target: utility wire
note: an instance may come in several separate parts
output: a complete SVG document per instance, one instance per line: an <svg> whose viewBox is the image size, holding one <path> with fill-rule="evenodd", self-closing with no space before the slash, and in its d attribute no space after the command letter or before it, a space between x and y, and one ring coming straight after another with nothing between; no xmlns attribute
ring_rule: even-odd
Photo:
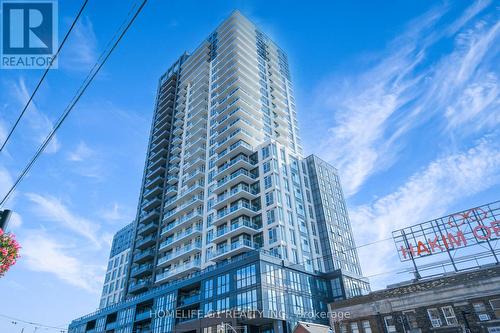
<svg viewBox="0 0 500 333"><path fill-rule="evenodd" d="M66 33L63 39L56 52L50 61L49 65L48 65L34 90L30 96L23 109L19 115L13 126L6 137L0 148L0 152L3 150L20 121L23 116L27 110L33 99L35 95L39 89L48 73L63 47L81 15L89 0L84 0L80 8L69 29Z"/></svg>
<svg viewBox="0 0 500 333"><path fill-rule="evenodd" d="M137 9L132 17L114 42L110 49L103 51L100 58L99 58L90 71L87 77L82 83L76 94L61 116L52 130L46 138L33 157L21 173L0 202L0 207L5 203L14 190L27 174L35 162L50 142L56 132L65 120L88 87L110 56L142 10L146 4L148 0L143 0L139 7Z"/></svg>
<svg viewBox="0 0 500 333"><path fill-rule="evenodd" d="M55 329L57 330L66 332L66 328L61 327L53 326L48 325L35 322L33 322L17 318L2 314L0 314L0 317L6 318L7 319L13 321L13 323L17 323L18 322L34 326L42 328Z"/></svg>

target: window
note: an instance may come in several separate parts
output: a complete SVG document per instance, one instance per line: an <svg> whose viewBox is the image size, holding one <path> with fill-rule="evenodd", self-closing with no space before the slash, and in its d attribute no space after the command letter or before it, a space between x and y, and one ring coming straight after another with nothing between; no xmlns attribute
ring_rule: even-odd
<svg viewBox="0 0 500 333"><path fill-rule="evenodd" d="M430 308L432 309L427 309L428 316L431 323L433 327L441 327L442 323L440 317L438 309L434 308Z"/></svg>
<svg viewBox="0 0 500 333"><path fill-rule="evenodd" d="M392 316L386 316L385 318L384 316L384 321L386 329L388 333L397 333L394 320Z"/></svg>
<svg viewBox="0 0 500 333"><path fill-rule="evenodd" d="M271 167L269 160L267 163L266 161L263 165L263 172L264 174L270 171L270 167Z"/></svg>
<svg viewBox="0 0 500 333"><path fill-rule="evenodd" d="M268 230L269 243L273 243L277 241L277 233L276 228L273 228Z"/></svg>
<svg viewBox="0 0 500 333"><path fill-rule="evenodd" d="M454 309L450 306L444 306L446 307L442 307L441 309L445 318L447 325L458 325L458 322L453 310Z"/></svg>
<svg viewBox="0 0 500 333"><path fill-rule="evenodd" d="M358 323L356 322L352 322L354 323L350 323L351 331L353 333L359 333Z"/></svg>
<svg viewBox="0 0 500 333"><path fill-rule="evenodd" d="M488 333L500 333L500 326L497 326L493 327L489 327L488 329Z"/></svg>
<svg viewBox="0 0 500 333"><path fill-rule="evenodd" d="M272 185L272 177L269 175L264 177L264 185L265 189L267 189L271 187Z"/></svg>
<svg viewBox="0 0 500 333"><path fill-rule="evenodd" d="M218 299L216 302L216 310L219 311L224 311L229 308L229 297L226 297L222 299Z"/></svg>
<svg viewBox="0 0 500 333"><path fill-rule="evenodd" d="M219 295L225 293L229 291L229 274L225 274L217 277L217 294Z"/></svg>
<svg viewBox="0 0 500 333"><path fill-rule="evenodd" d="M372 333L371 326L370 327L370 322L367 320L363 321L362 322L363 332L366 333Z"/></svg>
<svg viewBox="0 0 500 333"><path fill-rule="evenodd" d="M273 204L274 202L274 192L270 191L272 192L268 192L265 194L265 198L266 206L269 206Z"/></svg>
<svg viewBox="0 0 500 333"><path fill-rule="evenodd" d="M402 312L410 329L414 329L418 328L418 322L417 324L416 314L414 310L410 311Z"/></svg>
<svg viewBox="0 0 500 333"><path fill-rule="evenodd" d="M262 151L262 158L265 159L270 156L270 151L269 146L267 146L263 148Z"/></svg>
<svg viewBox="0 0 500 333"><path fill-rule="evenodd" d="M204 306L204 313L205 317L208 316L210 316L213 311L213 302L208 302L210 303L205 303Z"/></svg>
<svg viewBox="0 0 500 333"><path fill-rule="evenodd" d="M241 293L237 294L237 309L241 311L242 310L256 310L257 308L257 294L256 289L254 289Z"/></svg>
<svg viewBox="0 0 500 333"><path fill-rule="evenodd" d="M484 312L486 311L486 307L484 303L473 303L473 307L475 312L478 313Z"/></svg>
<svg viewBox="0 0 500 333"><path fill-rule="evenodd" d="M250 286L256 283L256 265L254 264L249 266L241 268L236 271L236 288L243 288L249 286Z"/></svg>
<svg viewBox="0 0 500 333"><path fill-rule="evenodd" d="M214 289L213 280L212 279L204 281L204 299L209 298L213 296L213 287Z"/></svg>
<svg viewBox="0 0 500 333"><path fill-rule="evenodd" d="M491 302L490 303L491 307L495 314L495 317L498 319L500 319L500 299L493 299L489 301Z"/></svg>

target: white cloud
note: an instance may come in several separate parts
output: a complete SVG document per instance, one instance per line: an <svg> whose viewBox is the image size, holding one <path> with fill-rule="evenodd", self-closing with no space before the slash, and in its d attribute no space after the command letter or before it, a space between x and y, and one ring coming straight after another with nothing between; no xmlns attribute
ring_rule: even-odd
<svg viewBox="0 0 500 333"><path fill-rule="evenodd" d="M83 141L78 144L78 145L75 150L69 153L67 157L69 161L76 162L80 162L85 160L93 156L95 152L84 142Z"/></svg>
<svg viewBox="0 0 500 333"><path fill-rule="evenodd" d="M7 194L7 192L13 184L13 180L10 173L9 174L8 170L0 166L0 193L1 197L0 198L4 198L2 197Z"/></svg>
<svg viewBox="0 0 500 333"><path fill-rule="evenodd" d="M99 247L101 247L101 240L99 236L99 225L96 224L86 219L71 212L59 199L49 196L44 196L33 193L28 193L26 195L30 201L36 205L35 208L36 213L43 219L50 222L56 222L65 228L74 232L75 233L80 235L89 240Z"/></svg>
<svg viewBox="0 0 500 333"><path fill-rule="evenodd" d="M88 17L84 16L77 23L68 42L67 47L62 51L59 63L63 68L71 70L87 70L87 67L95 63L97 59L97 39L94 31L93 24Z"/></svg>
<svg viewBox="0 0 500 333"><path fill-rule="evenodd" d="M391 236L391 231L449 213L447 208L456 201L481 192L496 185L500 184L500 144L497 137L493 139L483 139L475 146L465 151L453 154L434 160L421 171L416 173L394 192L378 199L372 203L356 207L351 213L351 219L359 239L359 244L375 240L381 240ZM392 241L384 241L376 245L360 248L359 252L365 275L392 270L399 265ZM384 287L376 284L375 287ZM378 255L372 255L376 251Z"/></svg>
<svg viewBox="0 0 500 333"><path fill-rule="evenodd" d="M456 21L450 25L442 27L437 24L446 10L441 8L431 11L411 24L408 29L391 43L388 48L369 69L360 74L349 77L335 76L322 83L318 96L320 107L329 110L333 114L334 124L329 130L326 139L317 146L318 153L337 167L342 175L346 196L357 193L366 180L378 172L386 169L396 162L405 143L405 133L435 117L450 124L445 126L464 134L468 132L456 128L464 126L476 131L494 127L499 120L498 111L498 80L495 71L495 61L498 57L500 22L488 23L488 18L481 20L468 30L454 34L470 24L489 2L475 3ZM436 43L452 33L455 39L454 49L440 58L431 58L427 56Z"/></svg>
<svg viewBox="0 0 500 333"><path fill-rule="evenodd" d="M103 271L102 267L98 267L85 264L79 259L67 253L69 249L50 237L47 233L38 231L29 231L26 236L21 241L22 246L21 253L22 263L26 265L30 270L49 273L54 275L59 279L65 282L93 293L97 293L101 287Z"/></svg>
<svg viewBox="0 0 500 333"><path fill-rule="evenodd" d="M45 139L47 135L54 126L47 116L38 109L34 100L33 99L24 116L22 121L26 121L30 126L32 130L36 133L36 140L40 143ZM20 108L18 112L20 112L30 97L31 93L26 86L25 80L22 76L18 81L11 84L11 93L18 102ZM56 134L54 135L44 152L47 153L55 153L60 150L61 145Z"/></svg>
<svg viewBox="0 0 500 333"><path fill-rule="evenodd" d="M101 212L101 216L106 220L116 221L123 220L131 220L131 219L122 206L115 202L112 204L110 208L106 209Z"/></svg>

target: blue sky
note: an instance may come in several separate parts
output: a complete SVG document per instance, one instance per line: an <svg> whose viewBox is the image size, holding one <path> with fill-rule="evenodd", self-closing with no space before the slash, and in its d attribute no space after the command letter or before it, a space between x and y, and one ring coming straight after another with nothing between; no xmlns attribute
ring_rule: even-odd
<svg viewBox="0 0 500 333"><path fill-rule="evenodd" d="M357 243L361 244L388 237L393 229L492 201L500 199L500 138L499 61L500 35L499 8L493 2L377 1L301 2L151 1L104 68L8 204L15 212L11 228L23 246L22 259L0 282L0 294L10 305L1 309L2 314L64 327L71 319L94 310L97 305L112 234L134 218L157 82L162 73L185 50L192 50L234 9L240 9L287 51L292 71L302 137L306 154L315 153L340 169ZM52 71L6 151L0 154L0 193L4 192L34 151L128 11L133 1L91 1L61 56L58 70ZM40 71L0 70L0 136L2 140L41 75ZM364 273L370 275L407 267L399 263L392 242L387 241L359 249ZM61 39L77 9L78 2L59 1L59 34ZM410 276L392 273L374 276L371 280L375 289ZM22 324L15 326L0 317L0 332L19 332Z"/></svg>

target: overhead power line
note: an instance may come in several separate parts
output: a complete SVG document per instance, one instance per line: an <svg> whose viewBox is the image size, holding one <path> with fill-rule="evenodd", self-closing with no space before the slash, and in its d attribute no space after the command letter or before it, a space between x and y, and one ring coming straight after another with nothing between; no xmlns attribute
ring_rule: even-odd
<svg viewBox="0 0 500 333"><path fill-rule="evenodd" d="M54 63L72 31L88 2L88 0L84 0L68 31L66 33L62 41L40 79L25 105L5 139L0 148L0 152L3 150L19 123L32 101L35 95L39 89L48 73Z"/></svg>
<svg viewBox="0 0 500 333"><path fill-rule="evenodd" d="M146 4L148 0L143 0L130 19L111 46L112 47L105 49L90 71L86 78L82 83L76 94L56 123L54 127L38 149L32 158L26 166L0 202L0 207L4 204L18 185L23 179L54 136L57 131L66 119L82 96L88 87L110 56L131 26Z"/></svg>
<svg viewBox="0 0 500 333"><path fill-rule="evenodd" d="M67 331L66 327L60 327L48 325L36 322L34 322L17 318L2 314L0 314L0 317L10 320L13 324L21 323L33 326L40 328L43 328L57 330L60 332L65 332Z"/></svg>

